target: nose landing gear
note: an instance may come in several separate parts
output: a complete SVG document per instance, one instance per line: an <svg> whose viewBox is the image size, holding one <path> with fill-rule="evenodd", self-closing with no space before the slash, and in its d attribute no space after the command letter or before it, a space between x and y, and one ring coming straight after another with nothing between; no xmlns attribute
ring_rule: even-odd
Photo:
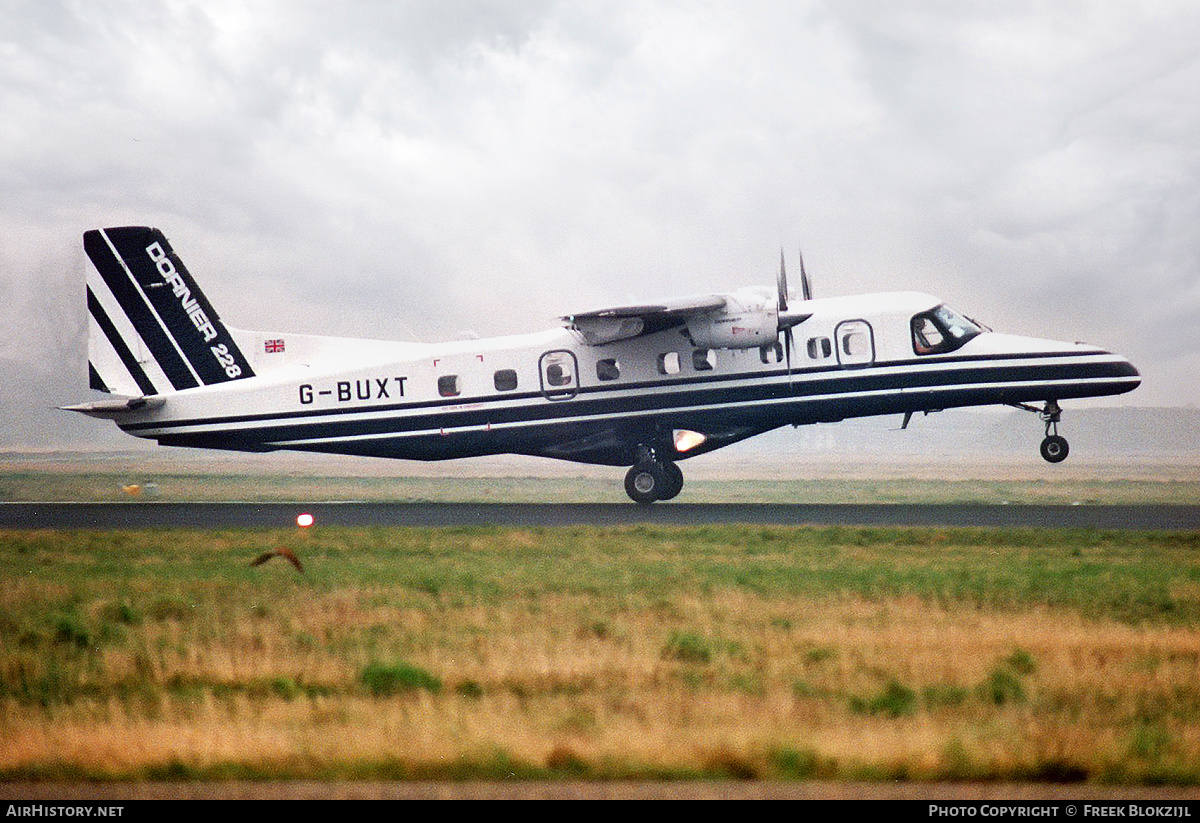
<svg viewBox="0 0 1200 823"><path fill-rule="evenodd" d="M1045 437L1041 443L1040 448L1041 457L1050 463L1059 463L1066 459L1069 453L1069 445L1066 439L1058 434L1057 426L1061 419L1062 410L1057 401L1049 400L1041 409L1025 404L1011 404L1018 408L1038 414L1045 424Z"/></svg>
<svg viewBox="0 0 1200 823"><path fill-rule="evenodd" d="M1042 442L1040 446L1040 452L1042 456L1047 462L1054 463L1059 463L1066 459L1069 453L1069 445L1066 439L1056 434L1050 435L1049 433Z"/></svg>
<svg viewBox="0 0 1200 823"><path fill-rule="evenodd" d="M638 460L625 476L625 489L630 498L640 505L648 505L656 501L664 501L672 499L682 490L684 480L682 472L674 462L657 458L651 450L643 448L639 452Z"/></svg>

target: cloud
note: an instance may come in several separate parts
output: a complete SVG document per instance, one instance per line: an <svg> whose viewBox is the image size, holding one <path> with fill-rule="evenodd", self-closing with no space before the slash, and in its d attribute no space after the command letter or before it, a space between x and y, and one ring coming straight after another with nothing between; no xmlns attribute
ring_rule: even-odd
<svg viewBox="0 0 1200 823"><path fill-rule="evenodd" d="M54 370L45 354L55 323L29 322L28 295L52 280L62 319L82 312L78 292L45 268L78 276L81 232L96 226L151 222L166 232L227 319L244 326L425 340L536 329L564 312L633 299L771 283L779 247L803 246L819 294L914 288L940 294L999 329L1093 340L1132 357L1148 378L1131 402L1197 403L1198 352L1199 132L1200 13L1191 2L1004 4L947 2L541 3L37 2L15 1L0 21L0 227L8 241L0 252L2 352Z"/></svg>

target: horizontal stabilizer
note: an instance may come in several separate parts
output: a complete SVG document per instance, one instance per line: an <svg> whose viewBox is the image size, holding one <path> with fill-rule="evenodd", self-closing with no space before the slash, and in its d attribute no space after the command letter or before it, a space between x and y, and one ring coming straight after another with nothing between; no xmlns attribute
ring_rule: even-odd
<svg viewBox="0 0 1200 823"><path fill-rule="evenodd" d="M143 396L131 398L115 398L110 400L96 401L73 405L58 407L62 410L75 411L89 416L107 419L114 419L131 413L161 408L167 400L161 396Z"/></svg>

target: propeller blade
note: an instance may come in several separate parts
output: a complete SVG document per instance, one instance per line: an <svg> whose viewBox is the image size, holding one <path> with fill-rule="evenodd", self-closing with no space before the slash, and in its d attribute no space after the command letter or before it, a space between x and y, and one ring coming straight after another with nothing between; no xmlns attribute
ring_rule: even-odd
<svg viewBox="0 0 1200 823"><path fill-rule="evenodd" d="M787 310L788 296L788 291L784 258L784 252L781 247L780 269L777 278L778 305L778 309L781 313Z"/></svg>
<svg viewBox="0 0 1200 823"><path fill-rule="evenodd" d="M785 259L783 248L781 246L780 265L779 273L777 277L778 311L781 315L788 310L788 290L786 274ZM784 337L784 346L787 370L790 380L791 370L791 357L792 337L791 326L784 323L781 316L779 327Z"/></svg>
<svg viewBox="0 0 1200 823"><path fill-rule="evenodd" d="M800 251L800 260L802 295L804 300L811 300L812 298L811 286L804 266L802 251Z"/></svg>

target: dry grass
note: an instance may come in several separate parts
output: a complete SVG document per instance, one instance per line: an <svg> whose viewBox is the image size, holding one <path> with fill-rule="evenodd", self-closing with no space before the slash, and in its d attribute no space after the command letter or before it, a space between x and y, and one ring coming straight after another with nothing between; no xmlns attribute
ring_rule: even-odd
<svg viewBox="0 0 1200 823"><path fill-rule="evenodd" d="M0 538L0 770L8 779L83 776L101 779L160 777L596 777L709 776L796 778L1022 779L1173 784L1200 782L1200 568L1197 536L730 527L702 529L324 530L298 546L311 573L303 578L285 564L248 568L258 549L299 537L255 532L5 533ZM363 674L373 664L395 675L386 692Z"/></svg>

